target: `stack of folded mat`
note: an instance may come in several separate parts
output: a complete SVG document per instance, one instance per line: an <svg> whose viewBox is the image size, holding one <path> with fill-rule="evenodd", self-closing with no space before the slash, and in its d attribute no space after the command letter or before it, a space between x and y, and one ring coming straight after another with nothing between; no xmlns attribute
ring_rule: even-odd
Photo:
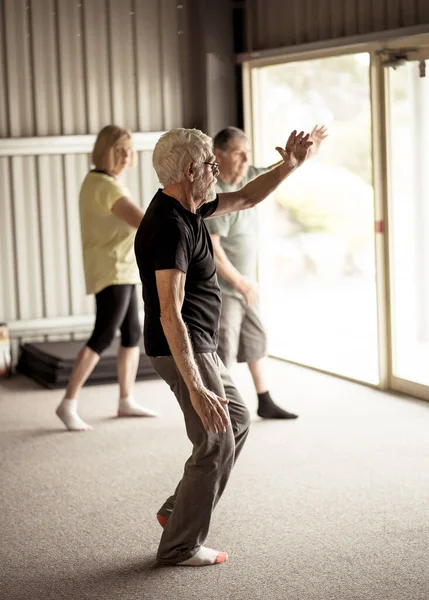
<svg viewBox="0 0 429 600"><path fill-rule="evenodd" d="M35 380L42 385L49 388L62 388L66 386L78 354L85 341L47 341L21 344L20 354L16 370ZM109 349L105 351L95 369L88 379L87 384L103 384L117 381L116 368L116 359L119 343L117 338ZM158 377L142 348L140 354L140 360L137 375L137 380L150 379Z"/></svg>

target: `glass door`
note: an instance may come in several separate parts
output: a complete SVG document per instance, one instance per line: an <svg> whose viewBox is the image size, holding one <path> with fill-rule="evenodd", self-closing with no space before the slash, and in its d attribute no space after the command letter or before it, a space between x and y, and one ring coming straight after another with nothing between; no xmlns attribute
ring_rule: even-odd
<svg viewBox="0 0 429 600"><path fill-rule="evenodd" d="M429 398L429 330L429 110L429 70L426 77L425 58L429 58L429 53L422 50L419 60L409 60L386 69L387 95L387 128L390 134L388 142L389 242L390 299L392 387L405 392Z"/></svg>
<svg viewBox="0 0 429 600"><path fill-rule="evenodd" d="M319 153L288 179L260 208L259 228L261 311L268 331L270 355L376 385L379 381L374 236L374 199L372 179L369 53L360 53L260 67L251 68L252 98L253 161L256 166L267 166L280 159L274 147L284 144L290 132L296 128L310 131L315 124L325 124L329 130L329 137L323 144Z"/></svg>

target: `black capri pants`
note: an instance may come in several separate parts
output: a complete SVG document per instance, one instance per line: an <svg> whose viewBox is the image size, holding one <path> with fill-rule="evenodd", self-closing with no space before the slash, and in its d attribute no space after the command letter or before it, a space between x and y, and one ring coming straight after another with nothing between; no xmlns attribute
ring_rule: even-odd
<svg viewBox="0 0 429 600"><path fill-rule="evenodd" d="M91 336L86 345L92 350L98 354L102 354L112 343L118 328L120 329L121 337L121 345L124 347L134 347L139 345L141 334L141 327L139 319L137 298L135 285L112 285L105 288L95 295L96 303L96 316L94 329Z"/></svg>

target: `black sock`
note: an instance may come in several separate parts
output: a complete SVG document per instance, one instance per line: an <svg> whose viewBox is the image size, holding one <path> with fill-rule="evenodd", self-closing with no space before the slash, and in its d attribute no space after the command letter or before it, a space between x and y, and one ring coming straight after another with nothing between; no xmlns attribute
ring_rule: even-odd
<svg viewBox="0 0 429 600"><path fill-rule="evenodd" d="M270 419L296 419L298 415L289 412L281 408L275 404L270 395L269 391L258 394L258 408L257 413L259 417Z"/></svg>

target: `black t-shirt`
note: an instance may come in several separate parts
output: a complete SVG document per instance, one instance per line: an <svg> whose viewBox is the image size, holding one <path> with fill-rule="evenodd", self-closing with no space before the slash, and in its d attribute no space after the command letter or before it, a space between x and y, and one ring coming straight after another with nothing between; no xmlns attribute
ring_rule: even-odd
<svg viewBox="0 0 429 600"><path fill-rule="evenodd" d="M143 296L145 308L144 333L145 350L148 356L165 356L171 354L160 320L160 308L155 275L156 270L178 269L186 273L185 291L182 309L182 317L188 328L194 352L200 353L217 351L218 333L221 304L221 296L216 273L216 267L211 240L203 219L213 214L218 204L218 196L214 201L203 204L195 214L185 209L180 202L159 190L150 204L140 225L135 238L135 252L143 288Z"/></svg>

